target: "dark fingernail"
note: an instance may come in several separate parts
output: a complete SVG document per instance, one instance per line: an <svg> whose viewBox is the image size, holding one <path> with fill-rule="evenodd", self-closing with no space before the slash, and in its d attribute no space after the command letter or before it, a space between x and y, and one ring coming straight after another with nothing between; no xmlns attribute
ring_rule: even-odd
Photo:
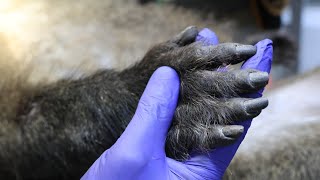
<svg viewBox="0 0 320 180"><path fill-rule="evenodd" d="M256 55L257 48L255 46L249 45L243 45L241 44L236 46L236 50L239 54L240 56L248 58L254 55L255 53Z"/></svg>
<svg viewBox="0 0 320 180"><path fill-rule="evenodd" d="M251 114L259 112L263 109L267 107L268 105L268 99L266 98L259 98L250 100L244 102L246 112Z"/></svg>
<svg viewBox="0 0 320 180"><path fill-rule="evenodd" d="M254 73L250 73L249 76L250 84L254 87L263 87L267 85L269 78L269 74L266 72L252 72Z"/></svg>
<svg viewBox="0 0 320 180"><path fill-rule="evenodd" d="M197 27L193 26L190 26L185 29L185 30L181 32L179 36L181 36L178 38L180 38L178 42L176 42L180 45L184 45L189 44L195 41L196 36L198 35L198 31Z"/></svg>
<svg viewBox="0 0 320 180"><path fill-rule="evenodd" d="M185 32L189 30L197 30L197 27L195 26L189 26L182 31Z"/></svg>
<svg viewBox="0 0 320 180"><path fill-rule="evenodd" d="M198 31L197 27L193 26L190 26L186 28L182 33L184 36L185 37L196 37L197 33L198 35Z"/></svg>
<svg viewBox="0 0 320 180"><path fill-rule="evenodd" d="M222 130L222 132L226 137L235 138L239 137L243 132L244 131L244 127L239 125L231 125L224 127Z"/></svg>

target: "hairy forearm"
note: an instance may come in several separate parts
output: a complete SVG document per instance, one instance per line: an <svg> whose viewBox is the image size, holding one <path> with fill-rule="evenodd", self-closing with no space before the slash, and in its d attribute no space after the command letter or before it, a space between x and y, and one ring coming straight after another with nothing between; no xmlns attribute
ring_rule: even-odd
<svg viewBox="0 0 320 180"><path fill-rule="evenodd" d="M16 141L11 143L15 144L14 151L21 150L17 154L20 158L14 158L19 160L19 162L15 162L19 172L29 173L28 164L37 164L40 171L46 171L50 169L61 169L61 174L67 177L73 177L73 173L79 175L81 171L84 172L90 165L101 153L112 145L122 133L132 117L139 99L141 93L130 91L129 86L126 82L132 82L128 79L124 80L120 78L120 73L109 70L105 70L94 75L80 80L69 82L62 82L44 89L40 92L26 99L24 104L21 105L19 113L16 120L18 128L12 135L16 137ZM53 177L59 174L53 174L43 173L43 175ZM50 167L49 161L54 161L56 167ZM58 172L52 170L49 172ZM70 175L64 172L72 173ZM75 170L80 172L74 172Z"/></svg>

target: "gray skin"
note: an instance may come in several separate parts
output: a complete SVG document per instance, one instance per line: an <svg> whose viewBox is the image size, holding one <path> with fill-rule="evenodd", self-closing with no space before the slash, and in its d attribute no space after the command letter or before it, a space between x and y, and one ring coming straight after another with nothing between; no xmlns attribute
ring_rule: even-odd
<svg viewBox="0 0 320 180"><path fill-rule="evenodd" d="M73 179L81 177L95 160L107 149L112 146L127 126L133 115L139 99L151 75L158 67L169 66L175 69L179 74L181 83L179 100L172 124L169 130L166 145L166 152L168 156L178 160L184 160L188 157L191 150L205 151L217 147L231 144L243 133L243 127L238 125L231 125L236 122L256 117L268 104L268 100L264 98L252 99L240 98L240 94L255 92L265 86L268 82L268 74L254 70L217 71L216 68L228 64L237 64L247 59L256 53L256 48L251 45L245 45L234 43L226 43L215 46L205 46L200 42L194 42L198 31L196 27L189 27L178 35L166 42L157 45L147 52L144 58L135 65L120 72L112 70L102 70L92 75L78 80L62 81L36 91L27 91L24 95L13 119L7 127L14 127L9 131L1 131L0 146L0 179Z"/></svg>

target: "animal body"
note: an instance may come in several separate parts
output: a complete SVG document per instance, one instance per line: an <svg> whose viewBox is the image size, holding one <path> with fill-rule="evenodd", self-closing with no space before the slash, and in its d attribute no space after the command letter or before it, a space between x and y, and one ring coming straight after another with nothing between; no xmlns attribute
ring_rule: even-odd
<svg viewBox="0 0 320 180"><path fill-rule="evenodd" d="M166 39L190 24L194 24L201 27L212 27L219 36L221 41L231 41L238 33L234 31L236 25L228 21L219 23L210 17L206 20L185 9L171 6L155 6L151 4L146 7L141 7L130 1L89 1L83 0L76 3L63 1L21 2L17 1L17 9L13 8L0 16L14 18L18 29L11 31L12 25L5 21L1 24L0 40L3 45L1 49L1 91L0 106L1 110L0 139L1 152L0 165L0 179L67 179L80 177L97 157L112 144L121 133L132 116L137 102L151 73L161 65L171 66L178 71L183 82L189 82L182 85L181 99L174 122L169 134L166 148L169 156L182 160L188 156L188 150L194 148L202 150L231 143L242 131L241 127L228 126L232 122L243 119L234 117L256 116L265 105L266 100L261 100L254 114L247 114L235 107L245 100L231 101L242 91L253 91L265 85L267 80L264 74L253 71L230 72L223 75L232 83L225 84L227 92L222 94L217 85L221 73L207 70L216 67L219 63L192 64L194 57L190 56L190 61L182 62L183 57L194 50L204 51L191 40L195 33L192 27L180 42L175 38L154 48L135 66L128 69L128 65L137 61L151 45ZM190 128L187 123L181 123L185 109L185 102L195 109L187 113L192 117L205 114L202 107L211 107L217 112L209 122L206 116L196 121L189 117L189 121L197 126ZM182 138L174 138L179 129L184 134L188 134L192 130L204 132L206 136L185 136L194 140L191 145ZM229 142L222 134L214 134L223 127L234 127L229 135L234 136ZM231 63L239 62L253 55L253 48L250 53L234 58L235 62L222 58L214 59L221 63L225 60ZM260 75L260 82L253 83L247 79L251 73ZM204 79L208 78L213 84L190 84L199 78ZM227 44L231 51L217 53L223 55L229 55L235 52L231 47L236 47L236 44ZM232 170L232 177L239 177L239 172ZM208 143L198 143L209 138L215 141ZM202 130L212 126L212 134ZM119 124L106 123L105 119L112 120ZM210 90L216 97L207 98ZM271 167L270 163L260 163L264 167ZM176 57L177 61L170 60L163 57ZM234 88L235 83L240 83L242 88ZM226 115L231 118L222 118L218 115ZM228 106L224 106L225 102L233 102ZM215 111L207 111L209 116ZM19 13L22 13L24 18L20 18ZM216 122L221 126L213 126ZM191 72L190 67L196 67ZM125 3L127 8L122 8ZM197 89L202 86L207 88Z"/></svg>
<svg viewBox="0 0 320 180"><path fill-rule="evenodd" d="M188 154L193 150L205 151L234 142L243 133L243 126L231 125L237 121L249 119L257 116L268 105L268 101L263 98L255 99L239 98L239 94L254 92L264 87L268 81L268 74L252 70L219 72L210 70L226 64L235 64L247 59L256 53L256 48L251 45L245 45L233 43L227 43L215 46L206 46L200 42L194 42L199 30L191 26L167 42L157 45L150 50L140 62L122 71L103 70L78 80L65 80L39 89L27 89L22 93L12 120L4 119L13 128L8 131L2 126L0 162L2 166L1 175L4 179L18 178L29 179L62 179L79 178L99 156L104 150L110 148L121 134L132 118L139 99L151 75L158 67L169 66L173 68L179 73L181 80L181 88L179 102L172 125L168 133L166 144L166 151L168 156L178 160L184 160L188 158Z"/></svg>

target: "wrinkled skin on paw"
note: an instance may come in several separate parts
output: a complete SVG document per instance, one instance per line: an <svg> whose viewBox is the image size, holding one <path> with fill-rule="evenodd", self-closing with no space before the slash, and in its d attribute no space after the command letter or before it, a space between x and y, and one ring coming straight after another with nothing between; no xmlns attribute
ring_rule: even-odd
<svg viewBox="0 0 320 180"><path fill-rule="evenodd" d="M243 127L239 125L231 125L239 121L254 118L260 114L261 110L268 106L268 100L264 98L253 99L245 98L240 98L241 94L256 92L265 86L268 82L268 73L250 69L246 70L235 70L231 71L219 70L219 68L230 64L236 64L246 60L256 53L256 46L245 45L234 43L226 43L213 46L208 46L200 42L194 42L199 31L194 27L189 27L171 40L156 46L149 51L138 66L145 66L141 72L147 74L146 71L151 71L162 65L173 67L179 74L181 81L180 97L178 106L176 110L173 122L168 134L166 146L166 151L168 156L178 160L185 160L193 150L206 151L216 147L228 145L236 141L243 131Z"/></svg>

